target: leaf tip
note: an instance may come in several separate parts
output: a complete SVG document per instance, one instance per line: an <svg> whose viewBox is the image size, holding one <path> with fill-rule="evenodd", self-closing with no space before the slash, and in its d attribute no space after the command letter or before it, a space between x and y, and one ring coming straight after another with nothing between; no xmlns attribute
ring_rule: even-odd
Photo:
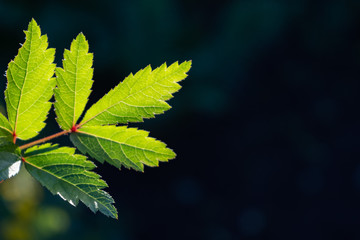
<svg viewBox="0 0 360 240"><path fill-rule="evenodd" d="M33 18L32 17L29 24L35 24L33 25L37 26L37 23L35 19Z"/></svg>
<svg viewBox="0 0 360 240"><path fill-rule="evenodd" d="M179 65L183 65L185 69L186 72L189 71L190 67L191 69L192 64L192 60L187 60L189 61L185 61Z"/></svg>
<svg viewBox="0 0 360 240"><path fill-rule="evenodd" d="M29 23L28 27L28 31L35 31L33 30L37 31L40 31L39 25L37 23L34 18L32 18Z"/></svg>
<svg viewBox="0 0 360 240"><path fill-rule="evenodd" d="M82 33L84 32L81 32L77 35L76 39L77 41L81 40L82 41L86 41L86 38L84 34Z"/></svg>
<svg viewBox="0 0 360 240"><path fill-rule="evenodd" d="M169 159L170 160L171 160L175 159L177 155L176 154L172 149L168 148L166 149L168 149Z"/></svg>

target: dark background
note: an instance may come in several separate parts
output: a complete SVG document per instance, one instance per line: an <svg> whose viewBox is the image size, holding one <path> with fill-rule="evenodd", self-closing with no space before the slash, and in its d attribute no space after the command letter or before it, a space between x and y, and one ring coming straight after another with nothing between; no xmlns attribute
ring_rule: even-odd
<svg viewBox="0 0 360 240"><path fill-rule="evenodd" d="M23 32L31 18L35 18L44 33L48 34L50 46L56 48L56 63L61 66L62 53L79 32L85 33L94 54L94 85L89 104L95 102L127 76L150 64L155 67L165 62L192 60L193 66L181 89L169 103L174 107L164 114L134 126L150 131L150 135L167 143L178 154L177 158L156 168L146 168L144 173L126 170L119 171L106 164L98 164L97 170L110 185L109 192L114 198L119 212L119 220L109 219L100 214L95 215L82 204L75 208L35 184L27 194L16 193L32 180L26 177L21 184L10 184L21 176L0 185L0 239L140 239L217 239L221 240L246 239L359 239L360 235L360 124L359 113L360 71L360 1L266 0L239 0L207 1L203 0L79 1L34 1L0 0L0 72L4 73L10 60L16 55L19 44L25 40ZM53 113L42 135L59 131ZM1 77L0 91L6 88L6 77ZM55 141L70 144L65 137Z"/></svg>

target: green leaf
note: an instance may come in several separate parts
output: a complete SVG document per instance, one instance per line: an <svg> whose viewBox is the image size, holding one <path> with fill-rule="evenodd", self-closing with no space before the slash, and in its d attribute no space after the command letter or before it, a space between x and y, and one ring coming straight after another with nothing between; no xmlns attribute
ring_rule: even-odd
<svg viewBox="0 0 360 240"><path fill-rule="evenodd" d="M6 180L7 179L15 175L20 171L21 165L21 157L20 157L15 154L7 152L0 152L0 181Z"/></svg>
<svg viewBox="0 0 360 240"><path fill-rule="evenodd" d="M19 150L16 145L10 142L6 143L0 144L0 181L2 181L14 176L20 171L21 165L21 157L18 155L20 154Z"/></svg>
<svg viewBox="0 0 360 240"><path fill-rule="evenodd" d="M89 47L84 35L81 32L72 43L70 49L64 51L63 69L61 68L56 68L57 83L57 87L54 91L55 97L55 111L57 115L57 121L62 129L69 130L74 126L75 126L77 121L84 109L91 91L93 71L92 66L93 58L93 54L89 53L88 52Z"/></svg>
<svg viewBox="0 0 360 240"><path fill-rule="evenodd" d="M89 155L102 163L105 161L119 168L124 165L127 168L132 168L139 171L143 171L144 165L151 166L158 166L158 161L167 161L175 157L175 153L171 150L167 148L165 144L153 138L148 137L148 132L132 128L128 128L124 126L91 126L81 128L76 132L72 133L70 137L74 145L83 153Z"/></svg>
<svg viewBox="0 0 360 240"><path fill-rule="evenodd" d="M12 140L12 130L9 122L4 115L0 113L0 144L6 142L11 142Z"/></svg>
<svg viewBox="0 0 360 240"><path fill-rule="evenodd" d="M58 147L57 145L45 144L27 149L25 153L25 166L29 173L44 186L49 189L51 193L60 195L63 199L76 206L79 200L81 201L94 212L99 211L105 215L110 217L117 218L117 211L113 205L114 201L110 195L101 189L107 187L107 185L104 181L100 179L98 174L90 171L96 166L91 162L86 160L85 156L74 154L75 150L74 148L64 147Z"/></svg>
<svg viewBox="0 0 360 240"><path fill-rule="evenodd" d="M53 94L53 89L55 86L55 79L51 78L54 73L55 65L53 64L55 49L48 49L47 35L41 35L40 29L35 20L31 20L27 31L25 31L26 37L25 43L23 44L14 60L9 63L6 75L8 80L8 84L5 93L8 116L12 131L16 133L17 137L24 140L31 138L37 135L40 130L45 126L44 122L46 118L51 105L49 101Z"/></svg>
<svg viewBox="0 0 360 240"><path fill-rule="evenodd" d="M191 61L186 61L179 65L177 62L168 67L164 64L153 71L150 66L147 67L134 75L130 74L127 78L91 107L86 113L80 125L92 126L142 121L145 118L150 118L157 114L162 113L171 107L165 101L171 98L173 93L179 90L182 87L177 83L187 77L186 72L191 68Z"/></svg>

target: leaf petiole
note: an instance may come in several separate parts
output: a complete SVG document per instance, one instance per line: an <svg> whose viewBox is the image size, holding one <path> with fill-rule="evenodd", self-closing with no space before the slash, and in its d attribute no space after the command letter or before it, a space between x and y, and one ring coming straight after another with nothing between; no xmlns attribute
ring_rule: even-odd
<svg viewBox="0 0 360 240"><path fill-rule="evenodd" d="M66 130L59 132L49 136L34 141L23 145L19 147L22 150L33 146L38 144L43 143L60 136L65 135L72 132L72 130Z"/></svg>

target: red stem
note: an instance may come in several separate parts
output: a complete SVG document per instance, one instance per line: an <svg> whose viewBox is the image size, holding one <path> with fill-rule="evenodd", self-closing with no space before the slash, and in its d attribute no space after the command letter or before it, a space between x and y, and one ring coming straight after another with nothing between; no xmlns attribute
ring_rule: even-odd
<svg viewBox="0 0 360 240"><path fill-rule="evenodd" d="M32 142L25 144L19 147L22 150L28 148L37 144L43 143L60 136L65 135L73 131L71 130L64 130L64 131L51 135L47 137L41 138L43 139L36 140Z"/></svg>
<svg viewBox="0 0 360 240"><path fill-rule="evenodd" d="M12 135L13 137L13 142L15 145L17 137L17 136L15 132L15 130Z"/></svg>

